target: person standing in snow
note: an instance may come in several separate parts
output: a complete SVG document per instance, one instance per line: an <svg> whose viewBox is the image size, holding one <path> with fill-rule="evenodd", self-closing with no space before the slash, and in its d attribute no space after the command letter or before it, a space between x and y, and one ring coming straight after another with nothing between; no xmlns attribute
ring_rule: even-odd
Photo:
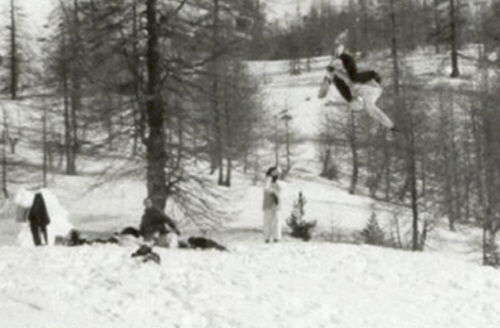
<svg viewBox="0 0 500 328"><path fill-rule="evenodd" d="M326 67L327 73L322 83L318 96L320 99L325 97L328 91L330 84L334 84L339 92L346 101L356 107L361 105L356 102L361 102L368 114L375 120L387 128L394 132L398 131L393 122L376 104L377 101L381 95L383 90L381 86L381 79L379 74L373 70L358 72L355 60L352 56L345 52L345 48L343 44L339 42L335 44L335 55L341 62L346 73L345 75L341 72L335 69L333 62Z"/></svg>
<svg viewBox="0 0 500 328"><path fill-rule="evenodd" d="M266 173L266 183L264 188L263 203L263 210L264 214L263 221L263 231L266 244L272 241L279 242L281 238L281 224L278 215L281 203L280 193L281 189L278 183L279 171L277 167L271 167Z"/></svg>
<svg viewBox="0 0 500 328"><path fill-rule="evenodd" d="M46 205L41 193L36 193L30 210L28 216L29 221L33 239L35 246L47 245L49 244L48 239L47 227L50 223L50 217L49 217Z"/></svg>
<svg viewBox="0 0 500 328"><path fill-rule="evenodd" d="M13 202L17 205L17 221L21 223L21 228L18 237L18 244L25 247L56 244L56 240L64 239L73 228L68 219L68 213L62 206L57 198L51 190L44 188L34 192L29 191L21 187L17 192Z"/></svg>

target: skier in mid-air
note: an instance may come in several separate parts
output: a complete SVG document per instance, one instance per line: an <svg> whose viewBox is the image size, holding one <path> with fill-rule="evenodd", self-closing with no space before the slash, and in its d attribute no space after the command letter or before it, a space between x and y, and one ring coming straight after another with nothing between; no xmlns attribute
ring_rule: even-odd
<svg viewBox="0 0 500 328"><path fill-rule="evenodd" d="M376 102L382 94L381 79L379 74L374 70L358 72L354 58L345 52L345 48L340 39L335 44L335 55L341 62L346 74L334 68L335 57L332 62L326 67L327 73L322 82L318 95L320 99L325 97L328 92L330 84L334 84L337 89L344 99L354 107L362 106L373 119L392 131L398 131L393 122L376 104ZM345 37L345 33L342 33L340 38Z"/></svg>

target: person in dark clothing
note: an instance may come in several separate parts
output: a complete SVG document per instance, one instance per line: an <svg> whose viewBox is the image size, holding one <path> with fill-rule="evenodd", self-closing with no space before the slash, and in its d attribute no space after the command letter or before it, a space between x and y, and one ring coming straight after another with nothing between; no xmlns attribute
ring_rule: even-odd
<svg viewBox="0 0 500 328"><path fill-rule="evenodd" d="M345 52L343 46L339 45L336 51L338 53L338 57L341 61L344 68L350 80L354 83L364 84L373 81L378 82L376 83L381 84L381 77L376 71L372 70L358 72L356 64L354 58L350 55Z"/></svg>
<svg viewBox="0 0 500 328"><path fill-rule="evenodd" d="M167 234L172 232L180 236L180 232L177 227L174 221L169 217L161 211L154 207L152 202L149 198L144 201L145 208L145 212L143 216L141 221L139 230L141 235L147 241L151 240L157 233L162 234Z"/></svg>
<svg viewBox="0 0 500 328"><path fill-rule="evenodd" d="M337 43L335 49L335 55L341 62L346 74L336 70L332 62L326 67L327 73L322 83L318 96L320 99L325 97L328 92L329 84L334 84L341 95L346 101L351 104L353 108L359 107L356 103L361 102L363 107L371 117L384 126L393 131L397 131L393 122L376 104L376 102L382 94L381 79L379 74L373 70L359 72L357 68L356 63L353 57L345 52L343 44Z"/></svg>
<svg viewBox="0 0 500 328"><path fill-rule="evenodd" d="M387 128L393 131L396 131L394 123L376 104L383 91L381 84L381 77L376 71L372 70L363 71L359 72L354 57L345 52L344 44L340 43L337 43L335 49L335 54L340 60L347 75L347 78L351 84L351 92L360 97L367 112L372 118Z"/></svg>
<svg viewBox="0 0 500 328"><path fill-rule="evenodd" d="M322 83L318 96L321 99L325 97L328 92L330 84L334 84L336 88L345 101L349 103L353 102L354 98L352 94L351 90L349 86L346 82L345 78L341 77L335 70L334 66L328 65L326 69L327 73Z"/></svg>
<svg viewBox="0 0 500 328"><path fill-rule="evenodd" d="M197 249L215 249L221 251L228 251L226 247L210 239L203 237L189 237L187 242L190 248Z"/></svg>
<svg viewBox="0 0 500 328"><path fill-rule="evenodd" d="M140 232L134 227L126 227L118 234L123 235L129 235L134 237L135 238L139 238L140 236Z"/></svg>
<svg viewBox="0 0 500 328"><path fill-rule="evenodd" d="M162 263L161 262L161 259L159 255L160 254L155 253L151 247L146 245L141 245L132 255L131 253L131 257L135 258L137 257L142 258L142 262L147 262L152 261L158 264Z"/></svg>
<svg viewBox="0 0 500 328"><path fill-rule="evenodd" d="M48 245L48 240L47 227L50 223L50 220L44 200L41 193L37 193L34 198L33 203L28 215L28 218L33 239L35 246L39 246L43 244Z"/></svg>

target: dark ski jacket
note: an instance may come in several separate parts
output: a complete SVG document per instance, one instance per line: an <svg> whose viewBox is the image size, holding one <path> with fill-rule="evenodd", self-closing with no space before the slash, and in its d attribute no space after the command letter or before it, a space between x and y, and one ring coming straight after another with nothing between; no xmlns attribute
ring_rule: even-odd
<svg viewBox="0 0 500 328"><path fill-rule="evenodd" d="M176 234L180 234L180 233L174 221L169 217L161 211L155 208L147 208L142 218L140 226L140 232L143 237L149 234L153 234L157 232L163 233L167 233L171 231L175 232ZM165 227L166 224L170 229L170 230Z"/></svg>
<svg viewBox="0 0 500 328"><path fill-rule="evenodd" d="M47 211L45 203L41 193L37 193L34 198L33 204L30 210L28 217L30 222L37 225L38 226L45 226L49 224L50 223L50 219Z"/></svg>
<svg viewBox="0 0 500 328"><path fill-rule="evenodd" d="M41 193L37 193L34 198L32 206L29 212L28 217L30 223L30 227L34 243L37 246L42 245L42 241L41 236L43 236L46 245L48 243L47 226L50 222L50 218L47 210L46 205Z"/></svg>
<svg viewBox="0 0 500 328"><path fill-rule="evenodd" d="M350 80L355 83L359 83L363 84L373 80L377 82L377 83L381 83L381 79L379 74L373 70L358 72L356 64L354 58L350 55L343 53L339 57Z"/></svg>
<svg viewBox="0 0 500 328"><path fill-rule="evenodd" d="M190 248L199 249L197 248L204 249L215 249L221 251L227 251L226 247L210 239L203 237L189 237L188 239L188 243L190 247Z"/></svg>

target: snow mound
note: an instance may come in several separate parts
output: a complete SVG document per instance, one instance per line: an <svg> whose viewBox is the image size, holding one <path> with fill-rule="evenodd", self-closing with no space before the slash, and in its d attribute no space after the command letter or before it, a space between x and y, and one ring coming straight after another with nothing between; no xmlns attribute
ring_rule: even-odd
<svg viewBox="0 0 500 328"><path fill-rule="evenodd" d="M410 253L370 247L320 243L287 243L268 245L256 244L238 244L229 252L206 252L187 250L156 250L162 256L162 264L142 263L130 257L133 248L109 245L74 248L48 247L29 249L2 247L0 266L0 325L11 328L40 327L260 327L381 327L388 328L455 327L497 327L500 323L500 273L490 268L477 266L435 255Z"/></svg>

